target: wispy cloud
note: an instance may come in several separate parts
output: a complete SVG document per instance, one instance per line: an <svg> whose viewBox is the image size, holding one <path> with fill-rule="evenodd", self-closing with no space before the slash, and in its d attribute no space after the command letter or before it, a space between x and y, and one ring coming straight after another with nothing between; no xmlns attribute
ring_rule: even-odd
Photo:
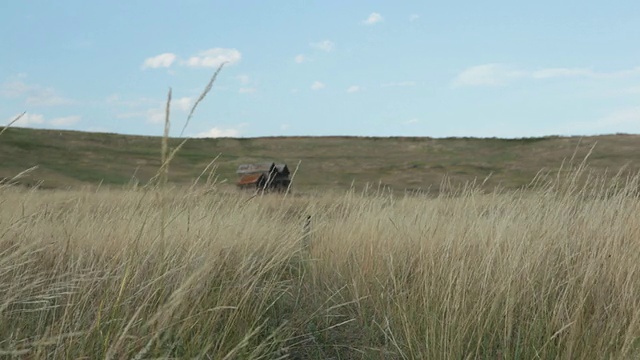
<svg viewBox="0 0 640 360"><path fill-rule="evenodd" d="M0 87L0 95L9 98L23 98L26 105L35 106L52 106L69 105L74 103L74 100L68 98L61 95L54 89L50 87L45 87L38 85L30 85L18 80L5 83Z"/></svg>
<svg viewBox="0 0 640 360"><path fill-rule="evenodd" d="M630 107L614 111L592 122L585 122L572 124L570 128L585 132L605 133L628 132L640 132L640 107Z"/></svg>
<svg viewBox="0 0 640 360"><path fill-rule="evenodd" d="M13 124L13 126L20 127L30 127L36 125L41 125L45 123L45 117L41 114L25 113L20 119ZM16 114L10 118L5 120L4 125L8 124L16 118L20 114Z"/></svg>
<svg viewBox="0 0 640 360"><path fill-rule="evenodd" d="M193 137L200 138L212 138L233 137L239 137L241 134L240 130L233 128L224 128L214 127L206 131L197 134Z"/></svg>
<svg viewBox="0 0 640 360"><path fill-rule="evenodd" d="M41 126L46 127L50 126L57 127L62 127L76 124L81 120L81 116L75 115L71 116L61 117L54 118L50 120L46 120L45 116L41 114L31 113L26 113L17 121L12 125L19 127L34 127ZM15 116L5 121L5 124L7 124L17 117Z"/></svg>
<svg viewBox="0 0 640 360"><path fill-rule="evenodd" d="M73 125L77 123L81 120L81 116L76 115L74 116L59 117L50 120L49 123L54 126L66 126Z"/></svg>
<svg viewBox="0 0 640 360"><path fill-rule="evenodd" d="M112 94L108 96L105 100L106 103L111 106L119 106L133 108L143 106L152 106L157 105L161 103L161 101L154 99L146 97L141 97L133 99L122 99L121 95L116 93L117 94Z"/></svg>
<svg viewBox="0 0 640 360"><path fill-rule="evenodd" d="M599 123L600 126L614 126L626 124L632 124L636 126L636 129L640 129L640 107L631 107L629 108L621 109L613 112L606 116L601 119Z"/></svg>
<svg viewBox="0 0 640 360"><path fill-rule="evenodd" d="M333 51L335 47L335 43L329 40L322 40L324 41L310 43L309 45L313 48L319 50L327 52L329 52Z"/></svg>
<svg viewBox="0 0 640 360"><path fill-rule="evenodd" d="M186 112L190 110L193 105L194 101L194 99L190 97L180 97L182 98L172 99L171 104L171 108L180 110L184 112Z"/></svg>
<svg viewBox="0 0 640 360"><path fill-rule="evenodd" d="M306 61L306 57L302 54L299 54L294 57L294 62L298 64L300 64Z"/></svg>
<svg viewBox="0 0 640 360"><path fill-rule="evenodd" d="M640 106L619 109L592 121L578 122L570 123L563 127L559 132L568 135L584 134L625 133L636 133L640 132Z"/></svg>
<svg viewBox="0 0 640 360"><path fill-rule="evenodd" d="M612 72L604 73L595 73L596 78L597 77L619 78L624 78L640 76L640 66L631 69Z"/></svg>
<svg viewBox="0 0 640 360"><path fill-rule="evenodd" d="M638 86L634 86L623 89L617 92L620 94L629 95L640 95L640 85Z"/></svg>
<svg viewBox="0 0 640 360"><path fill-rule="evenodd" d="M251 79L248 75L244 74L240 75L239 75L235 78L243 85L239 88L238 93L242 94L246 94L253 93L257 91L257 89L255 86L251 86Z"/></svg>
<svg viewBox="0 0 640 360"><path fill-rule="evenodd" d="M419 14L411 14L409 17L409 21L412 22L419 20L420 16Z"/></svg>
<svg viewBox="0 0 640 360"><path fill-rule="evenodd" d="M240 83L244 85L244 84L248 84L251 80L249 76L245 74L240 74L242 75L238 75L236 78Z"/></svg>
<svg viewBox="0 0 640 360"><path fill-rule="evenodd" d="M16 98L21 96L33 90L33 86L28 85L21 81L13 81L4 83L0 89L0 93L3 97L12 98Z"/></svg>
<svg viewBox="0 0 640 360"><path fill-rule="evenodd" d="M402 82L397 82L385 83L380 86L384 88L389 87L409 87L417 85L415 81L400 81Z"/></svg>
<svg viewBox="0 0 640 360"><path fill-rule="evenodd" d="M64 97L60 95L54 90L50 88L46 88L34 92L26 98L25 104L35 106L51 106L70 105L74 103L74 101L68 98Z"/></svg>
<svg viewBox="0 0 640 360"><path fill-rule="evenodd" d="M373 25L377 23L381 22L385 19L378 13L374 12L369 15L367 19L365 19L362 23L366 25Z"/></svg>
<svg viewBox="0 0 640 360"><path fill-rule="evenodd" d="M543 69L534 71L530 74L532 78L537 79L562 78L560 77L592 77L597 75L590 69L584 68L547 68Z"/></svg>
<svg viewBox="0 0 640 360"><path fill-rule="evenodd" d="M123 106L134 111L127 111L116 114L116 118L121 119L142 119L149 123L156 124L164 123L166 115L166 104L164 101L145 98L130 100L122 100L117 96L111 96L109 99L111 105L117 108ZM172 98L171 105L172 113L180 112L181 113L187 113L193 105L194 99L190 97ZM140 107L148 107L145 109L140 109Z"/></svg>
<svg viewBox="0 0 640 360"><path fill-rule="evenodd" d="M121 113L116 115L116 118L121 119L144 119L147 123L157 124L165 122L165 110L161 108L152 108L146 110L129 112Z"/></svg>
<svg viewBox="0 0 640 360"><path fill-rule="evenodd" d="M404 122L405 125L411 125L419 123L419 119L417 118L412 118Z"/></svg>
<svg viewBox="0 0 640 360"><path fill-rule="evenodd" d="M348 93L355 93L360 91L361 89L361 87L357 85L353 85L349 87L348 87L346 91Z"/></svg>
<svg viewBox="0 0 640 360"><path fill-rule="evenodd" d="M212 48L200 52L193 56L189 57L185 60L178 61L179 57L175 54L170 52L164 53L145 59L141 67L143 69L169 68L175 63L179 63L180 65L195 68L212 68L217 67L223 63L234 64L241 60L242 55L237 49L227 48Z"/></svg>
<svg viewBox="0 0 640 360"><path fill-rule="evenodd" d="M200 52L196 55L188 58L183 64L189 67L200 68L210 68L217 67L223 63L227 63L230 65L237 63L241 60L241 54L237 49L223 48L214 48L206 50Z"/></svg>
<svg viewBox="0 0 640 360"><path fill-rule="evenodd" d="M147 58L142 65L142 69L146 69L167 68L171 66L175 61L177 57L174 53L163 53L156 56Z"/></svg>
<svg viewBox="0 0 640 360"><path fill-rule="evenodd" d="M311 86L311 89L314 90L319 90L325 88L325 84L319 81L315 81Z"/></svg>
<svg viewBox="0 0 640 360"><path fill-rule="evenodd" d="M514 69L513 67L501 64L485 64L468 68L463 71L454 79L453 84L455 87L474 86L499 86L504 85L514 80L525 76L524 72Z"/></svg>
<svg viewBox="0 0 640 360"><path fill-rule="evenodd" d="M493 63L474 66L467 68L460 73L453 79L452 84L455 87L494 86L502 86L507 85L517 80L529 79L538 80L542 80L564 78L580 78L603 79L625 78L637 76L640 76L640 67L627 70L608 72L598 72L588 68L567 68L563 67L545 68L534 70L524 70L507 64Z"/></svg>

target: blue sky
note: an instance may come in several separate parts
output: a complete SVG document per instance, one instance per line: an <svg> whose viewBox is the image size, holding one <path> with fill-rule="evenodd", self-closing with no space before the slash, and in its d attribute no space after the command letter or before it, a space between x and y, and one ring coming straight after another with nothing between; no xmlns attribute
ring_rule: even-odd
<svg viewBox="0 0 640 360"><path fill-rule="evenodd" d="M0 61L0 124L6 124L20 112L28 112L15 126L150 135L162 134L164 105L169 86L173 89L172 135L179 135L189 109L221 61L228 61L208 97L202 102L184 135L245 137L291 135L424 136L523 137L549 135L583 135L640 131L640 1L443 1L215 1L193 0L169 1L4 0L0 8L0 30L3 34Z"/></svg>

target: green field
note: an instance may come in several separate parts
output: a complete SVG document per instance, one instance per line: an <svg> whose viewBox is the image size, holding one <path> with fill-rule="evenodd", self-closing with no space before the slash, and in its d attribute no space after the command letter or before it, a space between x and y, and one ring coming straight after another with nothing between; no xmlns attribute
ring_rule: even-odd
<svg viewBox="0 0 640 360"><path fill-rule="evenodd" d="M300 160L300 167L294 182L295 189L303 191L343 190L355 186L358 190L368 185L377 187L383 185L399 192L406 190L439 190L445 177L454 185L476 180L481 182L488 178L484 186L488 190L499 186L506 189L516 189L527 185L540 170L555 172L574 157L574 163L580 163L593 147L588 163L594 173L612 176L622 169L631 174L639 169L637 161L640 157L640 135L608 135L593 137L556 137L509 139L446 138L442 139L397 137L385 138L343 137L281 137L234 139L190 139L171 164L169 181L176 184L188 183L194 180L216 156L221 155L216 162L219 180L232 184L236 179L235 170L239 164L268 161L285 162L293 170ZM156 173L160 164L160 137L129 136L113 134L9 128L0 139L0 178L10 178L29 167L38 165L38 169L20 181L26 184L42 183L42 188L64 188L99 184L128 184L134 176L140 183L144 183ZM182 139L170 139L170 146L176 146Z"/></svg>

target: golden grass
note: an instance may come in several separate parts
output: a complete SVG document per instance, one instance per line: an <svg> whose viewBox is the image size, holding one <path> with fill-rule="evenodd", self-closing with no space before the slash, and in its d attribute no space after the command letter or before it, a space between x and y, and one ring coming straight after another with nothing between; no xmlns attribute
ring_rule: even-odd
<svg viewBox="0 0 640 360"><path fill-rule="evenodd" d="M310 359L474 359L478 358L527 359L539 358L630 359L640 357L640 220L635 178L612 186L592 179L588 188L570 185L580 182L556 181L532 191L485 195L471 187L453 196L430 198L417 196L397 197L384 193L364 194L328 194L316 197L265 195L249 199L249 194L225 193L203 186L135 190L63 191L22 190L11 187L0 188L0 355L41 359L97 358ZM303 231L306 216L312 215L310 237ZM308 236L312 244L306 249L301 241Z"/></svg>

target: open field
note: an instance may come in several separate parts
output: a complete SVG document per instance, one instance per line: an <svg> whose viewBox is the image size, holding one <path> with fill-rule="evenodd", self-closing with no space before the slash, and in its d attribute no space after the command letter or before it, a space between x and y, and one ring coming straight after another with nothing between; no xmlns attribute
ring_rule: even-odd
<svg viewBox="0 0 640 360"><path fill-rule="evenodd" d="M54 191L30 190L17 187L0 187L0 355L10 359L139 359L166 358L245 359L640 359L640 229L637 178L610 181L587 177L587 173L545 181L528 191L485 194L471 187L456 194L436 197L396 196L389 192L335 192L317 196L257 196L206 187L135 190L117 189Z"/></svg>
<svg viewBox="0 0 640 360"><path fill-rule="evenodd" d="M556 171L564 161L574 156L581 161L595 144L589 163L591 169L601 175L611 176L627 165L628 173L636 173L640 168L637 161L640 157L640 135L609 135L579 139L557 137L518 139L489 139L455 138L447 139L413 138L300 137L229 139L191 139L172 162L169 182L176 184L187 184L194 180L217 155L222 154L216 162L219 179L233 183L236 179L235 170L239 164L266 161L286 162L292 169L301 161L300 169L295 179L295 189L303 191L347 190L353 185L360 190L367 184L388 186L400 194L406 189L439 191L445 175L455 186L476 179L480 182L489 177L483 188L490 189L500 186L506 189L516 189L527 185L540 169ZM0 143L0 177L12 177L29 167L39 165L38 169L22 181L30 185L43 180L44 188L64 188L99 184L128 184L134 177L143 184L156 173L160 164L160 138L96 133L9 128L2 136ZM176 146L180 139L170 139L169 146Z"/></svg>

